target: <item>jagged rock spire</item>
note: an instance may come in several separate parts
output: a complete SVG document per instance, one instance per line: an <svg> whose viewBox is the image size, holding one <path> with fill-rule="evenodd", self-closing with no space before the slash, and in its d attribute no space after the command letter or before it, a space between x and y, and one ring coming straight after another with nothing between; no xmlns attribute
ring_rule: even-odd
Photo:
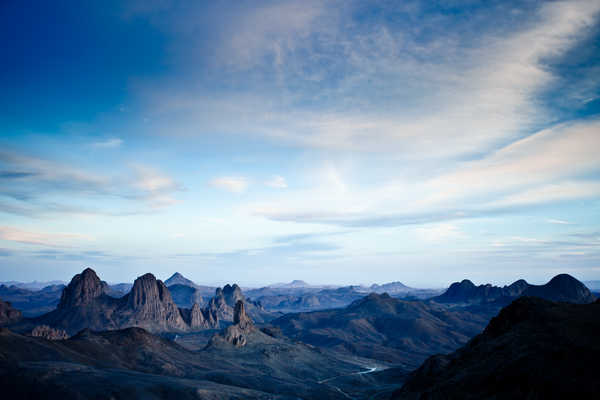
<svg viewBox="0 0 600 400"><path fill-rule="evenodd" d="M248 327L253 326L253 323L249 316L246 314L245 310L244 301L238 300L235 305L233 321L234 325L238 325L241 329L245 329Z"/></svg>

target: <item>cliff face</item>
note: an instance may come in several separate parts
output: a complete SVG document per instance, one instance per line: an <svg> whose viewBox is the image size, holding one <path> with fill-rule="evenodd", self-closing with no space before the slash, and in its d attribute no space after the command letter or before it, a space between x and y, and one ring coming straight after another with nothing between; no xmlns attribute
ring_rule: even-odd
<svg viewBox="0 0 600 400"><path fill-rule="evenodd" d="M105 294L108 289L106 282L102 282L91 268L87 268L80 274L75 275L67 287L63 291L61 298L57 308L64 309L89 304L104 294Z"/></svg>
<svg viewBox="0 0 600 400"><path fill-rule="evenodd" d="M189 328L184 321L167 288L162 281L158 280L151 274L145 274L135 280L132 290L123 300L124 304L118 311L119 316L121 320L120 326L126 325L146 327L152 330L160 329L169 330L180 330L184 331Z"/></svg>

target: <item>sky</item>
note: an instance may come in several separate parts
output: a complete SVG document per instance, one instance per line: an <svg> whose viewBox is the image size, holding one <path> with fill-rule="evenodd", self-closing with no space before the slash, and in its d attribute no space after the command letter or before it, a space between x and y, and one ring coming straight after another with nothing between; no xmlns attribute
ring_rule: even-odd
<svg viewBox="0 0 600 400"><path fill-rule="evenodd" d="M149 271L164 280L176 271L201 284L237 283L252 286L302 279L310 283L365 284L399 281L415 287L442 287L465 277L479 283L506 284L521 278L539 284L562 272L584 280L600 279L600 1L588 1L256 1L5 1L0 5L0 281L67 280L89 265L108 282L128 282Z"/></svg>

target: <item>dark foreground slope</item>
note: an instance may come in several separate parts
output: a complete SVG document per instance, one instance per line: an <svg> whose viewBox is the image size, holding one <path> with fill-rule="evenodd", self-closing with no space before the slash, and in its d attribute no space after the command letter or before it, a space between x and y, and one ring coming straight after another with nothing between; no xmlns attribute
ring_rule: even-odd
<svg viewBox="0 0 600 400"><path fill-rule="evenodd" d="M267 334L257 328L245 314L243 307L239 305L236 322L214 338L205 350L191 351L171 341L154 335L140 328L96 332L85 330L66 340L49 341L40 338L24 336L5 329L0 332L0 382L4 393L10 394L10 398L36 398L95 399L100 398L146 399L159 398L194 399L265 398L341 399L345 397L337 388L322 381L330 377L350 375L363 369L360 364L348 362L307 345Z"/></svg>
<svg viewBox="0 0 600 400"><path fill-rule="evenodd" d="M338 309L286 315L272 322L288 336L316 346L333 349L340 352L398 364L403 364L408 368L415 368L427 357L436 353L453 351L482 330L488 321L485 317L465 311L452 311L441 305L417 301L405 301L393 298L386 294L379 295L373 293L343 309Z"/></svg>
<svg viewBox="0 0 600 400"><path fill-rule="evenodd" d="M600 388L600 380L596 369L600 355L600 302L582 305L552 302L536 298L522 297L503 309L497 317L493 318L483 333L477 336L461 349L446 356L439 355L431 357L411 376L402 389L393 394L395 399L515 399L519 398L536 399L558 398L585 399L597 398Z"/></svg>

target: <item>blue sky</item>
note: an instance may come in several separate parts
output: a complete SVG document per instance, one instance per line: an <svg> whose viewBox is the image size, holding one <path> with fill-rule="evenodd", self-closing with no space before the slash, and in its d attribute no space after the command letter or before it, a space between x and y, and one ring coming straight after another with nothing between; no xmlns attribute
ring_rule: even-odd
<svg viewBox="0 0 600 400"><path fill-rule="evenodd" d="M176 270L200 283L253 285L300 279L315 283L378 283L398 280L417 287L443 286L466 277L476 282L508 283L520 278L540 283L563 271L582 279L600 279L600 4L596 1L540 2L478 1L285 1L187 2L161 0L118 2L3 2L0 8L0 37L3 53L0 69L0 280L66 279L90 265L108 282L129 281L149 270L164 279Z"/></svg>

